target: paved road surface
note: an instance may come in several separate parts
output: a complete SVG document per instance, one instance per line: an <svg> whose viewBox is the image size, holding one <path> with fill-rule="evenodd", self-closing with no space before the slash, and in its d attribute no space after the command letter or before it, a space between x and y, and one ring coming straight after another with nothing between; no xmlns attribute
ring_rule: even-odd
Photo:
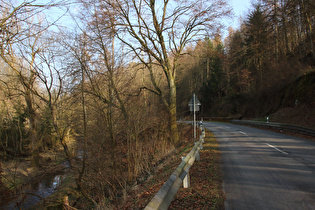
<svg viewBox="0 0 315 210"><path fill-rule="evenodd" d="M226 200L225 205L226 209L295 209L315 209L315 143L297 138L263 130L231 124L208 122L204 122L205 128L211 130L218 139L222 156L222 168L224 176L224 180L223 189L226 195Z"/></svg>

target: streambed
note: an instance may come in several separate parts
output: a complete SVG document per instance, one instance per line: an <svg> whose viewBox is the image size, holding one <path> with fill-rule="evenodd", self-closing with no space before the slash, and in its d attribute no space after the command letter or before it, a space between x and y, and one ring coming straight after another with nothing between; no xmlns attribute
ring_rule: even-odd
<svg viewBox="0 0 315 210"><path fill-rule="evenodd" d="M20 191L17 197L11 201L8 205L6 205L4 209L29 209L43 199L46 198L54 193L58 188L58 187L62 185L67 175L63 172L59 172L61 173L53 174L48 174L31 183L24 186Z"/></svg>

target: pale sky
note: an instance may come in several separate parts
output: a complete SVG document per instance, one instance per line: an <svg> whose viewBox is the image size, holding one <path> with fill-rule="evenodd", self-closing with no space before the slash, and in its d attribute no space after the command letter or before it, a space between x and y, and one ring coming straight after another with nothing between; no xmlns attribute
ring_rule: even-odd
<svg viewBox="0 0 315 210"><path fill-rule="evenodd" d="M224 20L224 23L226 27L227 30L229 26L232 26L234 29L239 28L240 22L240 18L242 15L243 19L251 7L251 2L254 0L227 0L233 9L233 14L234 14L233 18L229 18ZM51 11L50 12L51 19L53 19L57 16L58 16L62 15L64 11L56 9L55 9ZM67 22L69 24L67 24L69 27L71 16L70 18L68 14L64 17L59 22L59 23L63 22ZM222 31L223 32L223 36L227 35L226 32ZM45 2L47 0L37 0L39 1L43 1Z"/></svg>
<svg viewBox="0 0 315 210"><path fill-rule="evenodd" d="M234 28L238 28L240 23L240 16L242 16L244 18L247 13L251 7L251 1L253 0L230 0L230 5L232 6L234 14L234 16L232 20L228 20L226 24L228 25L226 26L231 26Z"/></svg>
<svg viewBox="0 0 315 210"><path fill-rule="evenodd" d="M228 27L231 26L235 29L239 28L240 24L240 18L244 19L246 16L251 7L251 2L254 0L229 0L229 3L232 8L233 8L233 12L234 16L232 18L228 18L224 20L225 28L226 29L221 31L224 38L225 37L228 35Z"/></svg>
<svg viewBox="0 0 315 210"><path fill-rule="evenodd" d="M245 11L246 13L250 7L251 3L251 0L230 0L232 6L236 15L236 16L243 15L244 15Z"/></svg>

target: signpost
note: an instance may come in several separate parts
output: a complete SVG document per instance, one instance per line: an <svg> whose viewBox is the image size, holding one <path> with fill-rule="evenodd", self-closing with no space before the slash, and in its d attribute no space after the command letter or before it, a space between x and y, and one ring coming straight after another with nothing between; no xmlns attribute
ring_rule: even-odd
<svg viewBox="0 0 315 210"><path fill-rule="evenodd" d="M200 109L201 104L197 97L196 96L194 92L193 95L193 96L188 105L190 107L190 111L192 111L194 116L194 122L193 120L194 128L194 142L196 142L196 116L195 112L197 111L197 113Z"/></svg>

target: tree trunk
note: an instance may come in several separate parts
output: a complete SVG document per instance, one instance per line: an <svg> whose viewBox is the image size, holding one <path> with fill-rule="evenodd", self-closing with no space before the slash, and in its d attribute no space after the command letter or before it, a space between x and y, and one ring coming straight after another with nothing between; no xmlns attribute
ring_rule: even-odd
<svg viewBox="0 0 315 210"><path fill-rule="evenodd" d="M61 132L59 128L60 128L57 123L56 117L55 114L55 110L52 104L50 103L49 102L48 106L50 110L51 117L53 126L55 131L57 135L57 139L58 139L60 143L63 147L65 154L69 162L70 166L72 166L72 157L73 155L71 153L65 140L65 136L64 133Z"/></svg>
<svg viewBox="0 0 315 210"><path fill-rule="evenodd" d="M33 107L33 101L32 103L31 93L29 87L26 87L25 102L26 100L27 110L28 114L30 131L31 147L31 152L34 153L38 148L37 142L36 123L36 119L35 111Z"/></svg>
<svg viewBox="0 0 315 210"><path fill-rule="evenodd" d="M302 8L302 11L304 15L305 24L306 34L306 39L308 38L310 43L309 42L309 46L311 53L313 61L315 59L314 50L314 46L312 36L312 23L310 17L310 15L306 8L307 6L306 4L305 6L305 1L301 1L300 3ZM304 54L307 55L307 53ZM304 41L307 42L306 40Z"/></svg>
<svg viewBox="0 0 315 210"><path fill-rule="evenodd" d="M310 49L313 61L315 58L314 51L314 47L312 35L312 24L310 19L308 13L306 13L306 17L307 27L308 36L310 44Z"/></svg>
<svg viewBox="0 0 315 210"><path fill-rule="evenodd" d="M176 145L179 141L178 129L177 125L177 121L176 98L176 89L175 80L173 77L169 79L170 81L170 95L169 93L170 99L169 109L170 121L170 125L171 139L172 143Z"/></svg>
<svg viewBox="0 0 315 210"><path fill-rule="evenodd" d="M285 40L285 46L286 52L285 52L286 54L290 52L288 37L287 25L286 25L288 13L287 15L287 9L285 5L285 2L283 0L281 1L282 7L282 19L283 31L284 35L283 33ZM284 56L285 58L287 57L285 56Z"/></svg>
<svg viewBox="0 0 315 210"><path fill-rule="evenodd" d="M18 119L18 124L19 138L20 142L19 140L19 153L21 154L23 151L23 135L21 127L22 127L21 122L20 124L20 119Z"/></svg>

